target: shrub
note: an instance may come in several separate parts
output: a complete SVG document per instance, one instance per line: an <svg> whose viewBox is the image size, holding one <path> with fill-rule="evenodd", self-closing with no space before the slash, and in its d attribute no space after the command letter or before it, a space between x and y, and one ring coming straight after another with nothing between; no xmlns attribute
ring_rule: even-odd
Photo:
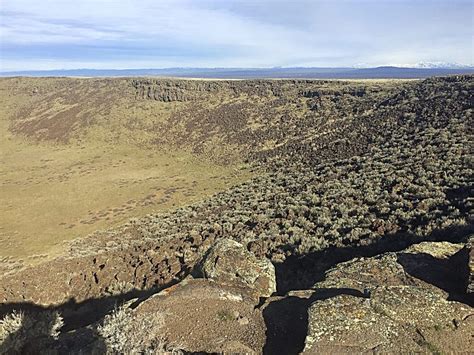
<svg viewBox="0 0 474 355"><path fill-rule="evenodd" d="M26 313L14 311L6 316L0 321L0 353L21 353L26 345L31 344L46 342L50 340L55 340L59 337L61 329L64 323L62 317L58 312L44 311Z"/></svg>
<svg viewBox="0 0 474 355"><path fill-rule="evenodd" d="M137 316L128 308L122 307L117 309L111 314L105 317L103 324L98 327L98 333L103 339L107 347L107 354L162 354L166 353L181 354L179 350L169 348L166 343L160 332L164 324L164 318L162 314L158 313Z"/></svg>

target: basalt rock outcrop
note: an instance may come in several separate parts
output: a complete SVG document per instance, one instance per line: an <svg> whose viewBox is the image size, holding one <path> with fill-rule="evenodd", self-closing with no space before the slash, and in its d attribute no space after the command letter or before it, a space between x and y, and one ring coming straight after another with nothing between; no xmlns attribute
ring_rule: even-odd
<svg viewBox="0 0 474 355"><path fill-rule="evenodd" d="M295 92L295 88L303 87L312 81L298 81L294 80L276 81L269 80L221 81L181 80L153 79L134 79L131 83L136 90L136 99L148 99L165 102L182 101L180 102L198 100L207 98L211 95L217 93L221 94L238 95L273 96L278 97L291 92Z"/></svg>
<svg viewBox="0 0 474 355"><path fill-rule="evenodd" d="M163 327L160 331L162 336L171 344L179 344L179 348L193 352L220 353L260 353L265 343L265 324L261 312L255 308L256 303L251 289L240 287L225 285L206 279L186 279L177 285L167 289L143 302L133 311L139 318L147 314L163 314Z"/></svg>
<svg viewBox="0 0 474 355"><path fill-rule="evenodd" d="M306 338L304 353L363 352L467 352L474 344L471 336L474 329L474 311L469 305L474 300L462 292L462 278L457 277L463 261L457 254L462 251L463 245L447 243L421 243L398 253L388 253L377 257L356 259L336 266L327 272L325 280L314 285L314 295L331 290L335 291L334 296L315 301L308 310L308 334Z"/></svg>
<svg viewBox="0 0 474 355"><path fill-rule="evenodd" d="M235 241L228 239L223 239L216 242L209 250L204 258L198 265L196 273L201 275L205 278L224 284L236 285L252 289L256 297L268 297L276 291L275 269L272 263L267 259L263 258L259 259L252 253L246 250L243 245Z"/></svg>
<svg viewBox="0 0 474 355"><path fill-rule="evenodd" d="M474 235L471 235L466 246L466 251L468 255L468 263L467 267L468 275L467 288L467 292L470 294L474 294Z"/></svg>
<svg viewBox="0 0 474 355"><path fill-rule="evenodd" d="M106 283L111 286L105 289L89 286L88 290L84 290L87 271L81 279L82 284L70 281L71 288L55 293L57 285L49 284L51 292L48 303L45 293L38 293L34 304L19 302L8 307L0 307L2 314L0 324L0 353L34 353L38 351L80 353L86 352L101 353L133 353L154 351L180 353L184 351L214 353L238 353L259 354L264 346L266 327L261 311L256 308L260 298L275 291L275 276L274 267L269 261L258 259L250 253L240 244L231 240L224 239L212 245L198 267L203 278L194 279L190 274L186 277L174 270L175 278L182 277L173 286L167 287L160 292L151 290L139 292L130 278L124 285L119 282L121 273L130 274L129 270L109 254L107 260L98 256L92 262L102 271L113 262L114 269L109 271L114 278L104 281L105 274L91 274L93 282L98 285ZM163 277L158 265L155 277L152 271L147 269L141 277L159 285L156 277ZM59 305L61 295L75 295L80 303L74 301ZM90 298L92 294L103 297L89 304L83 298ZM235 263L234 273L230 275L232 263ZM81 267L80 260L75 260L77 266ZM138 277L138 268L133 273ZM23 293L21 299L29 296ZM117 303L122 303L121 307L117 308ZM39 274L39 280L45 277ZM128 291L129 297L123 297ZM32 286L22 283L28 288ZM65 267L71 268L66 262Z"/></svg>
<svg viewBox="0 0 474 355"><path fill-rule="evenodd" d="M284 295L273 295L262 302L255 297L254 285L230 278L231 282L215 275L213 279L187 277L162 291L135 294L118 308L95 308L98 319L83 323L79 322L86 309L80 305L20 308L4 316L0 325L3 347L13 353L33 353L37 351L82 352L126 352L154 350L179 352L242 353L298 353L393 352L468 352L473 345L474 315L471 296L465 292L463 279L458 270L467 263L464 245L445 242L426 242L413 245L401 251L384 253L373 257L359 257L337 264L326 272L323 280L316 283L311 289L290 291ZM238 263L239 275L249 275L255 272L254 258L244 254L241 244L224 240L214 245L198 265L202 266L218 257L231 260L238 254L251 261ZM211 266L221 270L220 276L228 272L224 264ZM313 270L318 269L316 259ZM109 298L113 303L120 299ZM271 268L262 272L269 274Z"/></svg>

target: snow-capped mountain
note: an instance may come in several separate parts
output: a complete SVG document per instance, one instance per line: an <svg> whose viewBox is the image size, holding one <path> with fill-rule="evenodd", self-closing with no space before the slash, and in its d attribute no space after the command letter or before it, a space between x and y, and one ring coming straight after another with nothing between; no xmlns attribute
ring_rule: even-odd
<svg viewBox="0 0 474 355"><path fill-rule="evenodd" d="M445 62L437 61L432 62L421 62L408 64L406 63L401 64L399 63L381 64L377 65L364 63L358 63L352 66L352 68L357 69L365 69L377 67L391 67L402 68L425 69L474 69L474 65L468 65L456 63Z"/></svg>
<svg viewBox="0 0 474 355"><path fill-rule="evenodd" d="M471 69L474 67L471 65L466 65L457 63L441 62L419 62L413 65L404 65L404 67L418 68L431 69Z"/></svg>

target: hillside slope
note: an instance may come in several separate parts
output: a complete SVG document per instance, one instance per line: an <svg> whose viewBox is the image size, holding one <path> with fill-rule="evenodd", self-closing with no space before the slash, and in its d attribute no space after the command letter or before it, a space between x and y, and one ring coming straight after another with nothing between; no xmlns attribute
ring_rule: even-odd
<svg viewBox="0 0 474 355"><path fill-rule="evenodd" d="M306 159L331 158L336 150L345 150L349 156L367 148L365 131L376 129L369 123L371 109L393 91L400 82L340 82L295 80L251 81L217 81L137 79L4 78L0 80L0 92L4 104L0 117L0 130L5 138L1 144L2 203L0 208L3 228L0 232L0 256L13 265L19 261L32 264L63 252L62 241L84 236L96 230L116 226L130 218L191 203L246 180L255 173L251 169L270 166L265 161L280 154L284 150L295 150L295 159L305 154Z"/></svg>
<svg viewBox="0 0 474 355"><path fill-rule="evenodd" d="M116 301L137 298L139 304L151 295L189 276L215 241L225 239L237 241L256 257L271 259L276 269L277 295L282 296L293 290L310 289L324 278L324 272L341 261L393 251L424 241L445 241L460 243L459 251L474 230L472 145L474 79L469 75L412 82L363 83L297 81L215 82L113 79L113 91L128 92L124 100L137 103L134 109L145 113L148 107L167 107L167 114L149 116L132 124L133 115L121 116L116 113L121 104L108 106L109 113L88 123L68 125L60 137L72 141L120 141L134 135L133 145L162 150L179 149L221 167L243 163L255 170L248 180L200 201L183 207L134 219L121 226L72 241L62 256L33 268L12 271L1 278L0 300L8 305L4 312L31 302L36 306L49 305L65 314L69 330L100 323ZM33 108L12 121L10 131L48 142L59 138L48 130L40 130L45 121L56 127L44 109ZM64 87L61 101L76 97ZM469 305L462 292L456 289L456 298ZM122 117L119 125L111 124L110 117ZM83 116L70 114L83 122ZM417 340L416 346L428 346ZM97 82L106 86L106 79Z"/></svg>

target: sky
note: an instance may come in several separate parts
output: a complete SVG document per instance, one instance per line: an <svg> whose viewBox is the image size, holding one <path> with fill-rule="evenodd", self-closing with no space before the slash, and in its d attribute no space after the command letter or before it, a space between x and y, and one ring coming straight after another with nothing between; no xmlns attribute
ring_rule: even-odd
<svg viewBox="0 0 474 355"><path fill-rule="evenodd" d="M473 35L474 0L221 0L0 0L0 71L91 68L102 69L189 67L336 67L395 65L409 66L421 62L445 62L472 65L474 56Z"/></svg>

